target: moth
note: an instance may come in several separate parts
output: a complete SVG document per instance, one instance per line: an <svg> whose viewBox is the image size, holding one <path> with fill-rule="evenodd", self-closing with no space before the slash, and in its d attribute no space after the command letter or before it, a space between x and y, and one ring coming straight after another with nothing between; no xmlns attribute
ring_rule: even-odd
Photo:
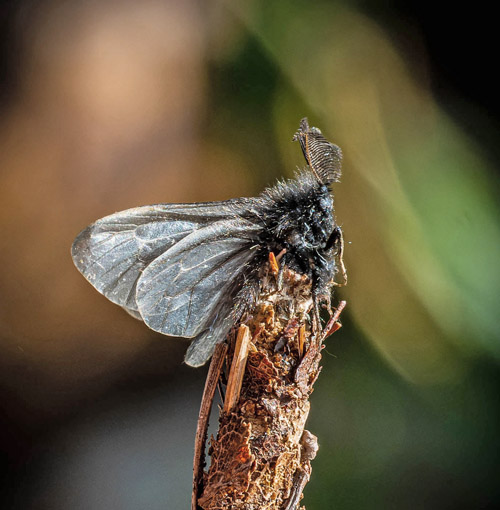
<svg viewBox="0 0 500 510"><path fill-rule="evenodd" d="M281 181L253 198L239 198L218 202L162 204L133 208L104 217L84 229L76 238L72 246L73 261L80 272L98 291L153 330L166 335L193 339L185 355L185 363L194 367L203 365L210 357L217 343L224 341L231 328L254 303L258 292L259 275L267 262L270 253L282 254L280 276L285 266L310 278L315 315L319 321L319 306L325 304L329 308L332 288L336 284L335 275L340 272L345 279L342 229L336 224L331 186L341 178L341 149L328 141L316 127L309 127L307 119L302 119L293 140L299 142L307 164L306 168L297 172L294 179Z"/></svg>

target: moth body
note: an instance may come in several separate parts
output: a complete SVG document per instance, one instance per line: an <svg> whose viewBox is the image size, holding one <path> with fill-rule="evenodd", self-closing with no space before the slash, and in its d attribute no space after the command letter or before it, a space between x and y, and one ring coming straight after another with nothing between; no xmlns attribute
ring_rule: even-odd
<svg viewBox="0 0 500 510"><path fill-rule="evenodd" d="M97 290L154 330L167 335L192 338L185 360L191 366L203 365L210 357L216 344L224 340L231 327L252 304L258 291L259 273L271 253L284 253L280 263L310 278L316 317L319 321L318 305L324 300L328 305L336 273L342 270L342 232L335 220L331 184L340 179L341 150L326 140L318 129L309 127L304 118L294 139L299 141L308 165L291 180L279 182L256 198L241 198L224 201L188 204L161 204L131 209L102 218L82 231L73 242L72 255L76 267Z"/></svg>

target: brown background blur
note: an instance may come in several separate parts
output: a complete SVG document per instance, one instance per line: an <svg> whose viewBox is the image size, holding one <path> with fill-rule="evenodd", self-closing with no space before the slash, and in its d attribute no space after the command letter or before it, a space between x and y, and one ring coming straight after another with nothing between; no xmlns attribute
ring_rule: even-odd
<svg viewBox="0 0 500 510"><path fill-rule="evenodd" d="M143 204L216 200L254 195L303 163L299 148L290 141L303 115L345 150L343 182L335 187L337 216L345 231L349 286L335 297L348 300L343 329L328 342L323 371L313 398L309 429L319 436L320 450L304 500L308 509L453 509L492 508L498 503L495 470L497 464L499 327L498 306L500 240L498 188L499 130L493 18L479 11L437 13L427 2L181 1L33 1L1 2L0 209L0 443L5 469L0 507L17 509L151 509L188 508L193 438L206 367L195 371L181 364L187 342L158 336L97 293L74 268L69 251L73 239L84 226L112 212Z"/></svg>

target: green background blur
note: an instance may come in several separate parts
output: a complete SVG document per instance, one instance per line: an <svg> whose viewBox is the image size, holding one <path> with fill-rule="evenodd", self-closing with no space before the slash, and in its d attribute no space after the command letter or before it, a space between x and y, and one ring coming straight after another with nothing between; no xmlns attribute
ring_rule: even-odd
<svg viewBox="0 0 500 510"><path fill-rule="evenodd" d="M189 508L193 435L206 369L192 370L181 363L187 342L159 336L101 297L74 269L68 252L73 239L86 224L115 211L149 203L217 200L254 195L303 163L299 147L290 140L304 115L344 152L343 179L334 189L337 218L344 230L349 285L334 296L349 301L343 316L344 327L326 343L323 371L313 394L308 429L319 437L320 449L303 502L310 509L494 509L498 503L498 363L500 359L499 282L500 240L498 166L498 79L491 75L496 62L492 14L476 11L437 13L430 3L274 0L262 1L50 1L1 2L0 221L0 360L1 447L6 471L0 504L12 509L142 509Z"/></svg>

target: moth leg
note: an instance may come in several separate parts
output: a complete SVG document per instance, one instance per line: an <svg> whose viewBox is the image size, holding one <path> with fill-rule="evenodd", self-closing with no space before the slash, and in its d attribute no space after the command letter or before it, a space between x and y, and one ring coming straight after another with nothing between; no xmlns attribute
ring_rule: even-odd
<svg viewBox="0 0 500 510"><path fill-rule="evenodd" d="M316 331L321 331L320 305L321 298L320 297L315 289L313 289L312 297L313 301L313 305L312 312L314 327Z"/></svg>
<svg viewBox="0 0 500 510"><path fill-rule="evenodd" d="M327 310L327 311L330 317L331 316L333 312L331 306L331 294L329 293L320 296L320 303L322 303L322 307Z"/></svg>
<svg viewBox="0 0 500 510"><path fill-rule="evenodd" d="M283 248L276 257L276 261L278 261L279 262L282 257L287 253L287 249L285 248Z"/></svg>
<svg viewBox="0 0 500 510"><path fill-rule="evenodd" d="M347 273L344 262L343 258L344 250L344 243L343 234L341 228L337 226L333 231L328 241L327 245L332 248L336 248L336 256L338 263L339 271L341 275L343 282L338 282L334 281L331 283L335 286L345 286L347 283Z"/></svg>
<svg viewBox="0 0 500 510"><path fill-rule="evenodd" d="M277 279L277 287L278 291L281 291L283 287L284 276L284 272L288 261L289 261L290 257L288 253L282 251L278 256L282 254L281 258L280 263Z"/></svg>

